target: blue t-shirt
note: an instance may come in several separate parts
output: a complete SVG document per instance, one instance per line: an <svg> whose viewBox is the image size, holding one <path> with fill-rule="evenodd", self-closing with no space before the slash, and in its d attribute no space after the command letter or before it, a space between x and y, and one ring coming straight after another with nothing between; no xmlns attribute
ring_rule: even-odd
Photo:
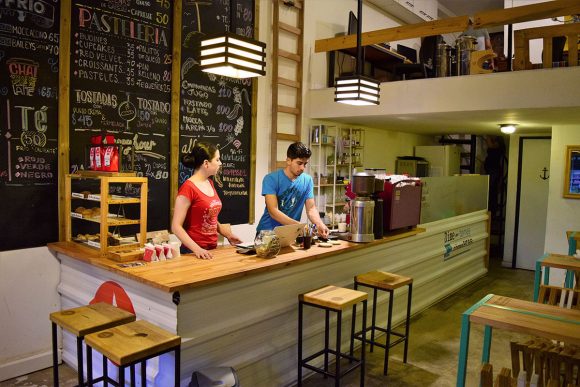
<svg viewBox="0 0 580 387"><path fill-rule="evenodd" d="M289 217L298 221L300 220L305 201L314 197L313 192L313 182L312 177L305 173L303 173L293 181L286 176L282 168L266 175L263 180L262 191L262 196L272 194L277 196L279 210ZM257 231L266 230L271 230L280 225L280 223L274 220L270 215L267 208L266 208L257 227Z"/></svg>

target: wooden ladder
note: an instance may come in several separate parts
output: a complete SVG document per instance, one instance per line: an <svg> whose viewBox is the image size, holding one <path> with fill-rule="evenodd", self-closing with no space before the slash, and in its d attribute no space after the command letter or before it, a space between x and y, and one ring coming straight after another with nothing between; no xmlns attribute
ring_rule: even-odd
<svg viewBox="0 0 580 387"><path fill-rule="evenodd" d="M273 8L272 79L272 111L270 171L285 166L285 153L287 144L301 140L302 112L302 97L303 59L304 0L273 0ZM293 78L279 76L281 63L290 63L297 68ZM279 46L281 36L296 42L296 54ZM279 103L280 91L295 98L295 106L286 106ZM295 121L292 129L287 127L293 125L279 125L280 114L289 115ZM278 160L279 149L283 151L284 156L282 160ZM292 17L295 22L285 22ZM284 21L281 21L281 12Z"/></svg>

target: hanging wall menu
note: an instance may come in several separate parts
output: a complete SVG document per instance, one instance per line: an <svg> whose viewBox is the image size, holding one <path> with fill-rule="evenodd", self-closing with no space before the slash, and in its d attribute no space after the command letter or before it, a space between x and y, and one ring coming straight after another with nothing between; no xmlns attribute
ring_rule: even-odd
<svg viewBox="0 0 580 387"><path fill-rule="evenodd" d="M59 0L0 2L0 191L1 205L0 228L2 232L0 239L0 251L40 246L58 240L58 151L58 118L59 16Z"/></svg>
<svg viewBox="0 0 580 387"><path fill-rule="evenodd" d="M135 170L138 176L149 178L148 228L152 230L167 229L169 221L169 160L171 97L172 4L169 0L109 0L105 1L84 0L72 2L71 52L70 117L70 159L72 172L89 164L85 146L91 143L91 137L106 132L113 135L116 143L122 144L125 158L133 151L135 155ZM125 190L137 195L139 187L128 185Z"/></svg>
<svg viewBox="0 0 580 387"><path fill-rule="evenodd" d="M237 79L201 72L197 58L199 43L206 35L225 31L229 21L229 0L216 0L212 1L184 1L183 8L181 54L180 129L180 154L189 153L197 141L204 141L216 144L220 150L222 167L214 179L216 189L223 203L222 210L219 217L220 222L236 224L247 223L249 218L251 177L252 104L252 79ZM250 0L237 0L232 2L236 7L236 33L248 37L254 37L254 2ZM179 164L179 184L183 183L193 172Z"/></svg>

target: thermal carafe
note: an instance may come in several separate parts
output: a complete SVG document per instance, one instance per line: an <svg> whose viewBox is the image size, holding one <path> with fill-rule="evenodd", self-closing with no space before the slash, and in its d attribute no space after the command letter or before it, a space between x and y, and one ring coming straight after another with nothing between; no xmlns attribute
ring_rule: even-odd
<svg viewBox="0 0 580 387"><path fill-rule="evenodd" d="M350 210L351 232L351 236L350 240L354 242L370 242L374 240L373 227L373 222L375 203L371 198L375 190L375 175L365 172L354 173L352 180L352 191L356 194L356 198L351 201Z"/></svg>
<svg viewBox="0 0 580 387"><path fill-rule="evenodd" d="M371 198L362 196L358 197L351 201L350 207L351 237L351 242L372 242L374 239L373 222L375 203Z"/></svg>

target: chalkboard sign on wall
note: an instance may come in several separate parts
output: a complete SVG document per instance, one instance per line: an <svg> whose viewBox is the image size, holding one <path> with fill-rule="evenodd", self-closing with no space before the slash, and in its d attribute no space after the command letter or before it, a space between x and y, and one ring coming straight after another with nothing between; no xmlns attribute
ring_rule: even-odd
<svg viewBox="0 0 580 387"><path fill-rule="evenodd" d="M70 159L72 172L82 167L85 162L85 146L90 143L91 137L105 131L115 136L115 141L122 144L127 155L133 147L135 155L135 168L137 175L149 178L148 228L152 230L169 228L169 164L171 97L172 2L168 0L145 0L127 1L105 0L82 0L73 2L72 9L71 44L70 125ZM136 187L126 187L131 190Z"/></svg>
<svg viewBox="0 0 580 387"><path fill-rule="evenodd" d="M180 127L180 153L188 153L197 141L209 141L219 146L222 163L221 171L215 177L215 186L223 203L220 222L225 223L240 224L249 222L251 178L252 106L252 79L235 79L202 72L196 59L200 40L207 34L223 32L229 24L230 0L216 0L200 2L185 1L183 7L181 54ZM236 33L243 36L254 37L254 2L250 0L236 0L232 2L236 7ZM179 170L179 184L182 184L193 172L180 165Z"/></svg>
<svg viewBox="0 0 580 387"><path fill-rule="evenodd" d="M58 74L59 24L60 12L58 0L0 2L0 196L2 209L0 219L0 251L39 246L58 240L58 164Z"/></svg>

